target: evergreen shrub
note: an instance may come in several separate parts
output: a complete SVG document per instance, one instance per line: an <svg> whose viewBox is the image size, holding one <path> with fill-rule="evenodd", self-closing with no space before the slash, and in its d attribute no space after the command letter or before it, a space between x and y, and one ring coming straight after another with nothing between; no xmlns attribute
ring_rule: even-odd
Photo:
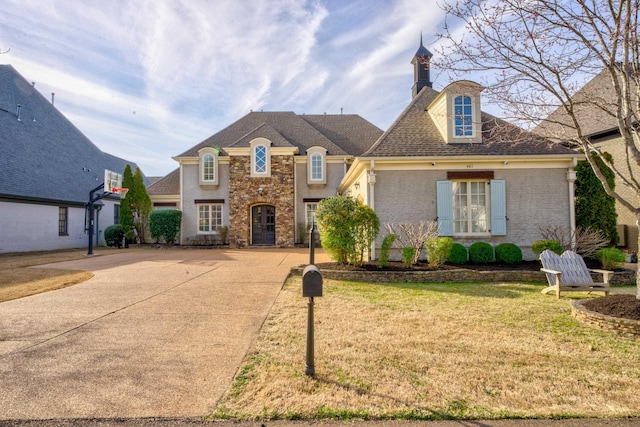
<svg viewBox="0 0 640 427"><path fill-rule="evenodd" d="M468 259L468 252L465 246L459 243L453 243L448 257L448 261L456 265L462 265L467 263Z"/></svg>
<svg viewBox="0 0 640 427"><path fill-rule="evenodd" d="M413 259L415 252L415 248L410 246L407 246L403 248L402 253L402 260L405 265L409 266L413 265Z"/></svg>
<svg viewBox="0 0 640 427"><path fill-rule="evenodd" d="M453 242L451 237L436 237L434 238L426 239L425 244L425 248L429 267L433 268L437 268L443 265L446 261L452 248Z"/></svg>
<svg viewBox="0 0 640 427"><path fill-rule="evenodd" d="M174 243L178 234L180 228L182 213L180 210L161 210L159 211L154 211L149 214L149 230L152 238L157 242L161 240L170 245Z"/></svg>
<svg viewBox="0 0 640 427"><path fill-rule="evenodd" d="M469 256L470 262L475 263L485 263L494 261L494 249L489 243L485 242L474 242L469 248Z"/></svg>
<svg viewBox="0 0 640 427"><path fill-rule="evenodd" d="M614 270L620 267L625 261L625 257L624 253L620 250L613 247L609 247L600 249L597 253L597 257L600 261L602 263L602 267L607 270Z"/></svg>
<svg viewBox="0 0 640 427"><path fill-rule="evenodd" d="M523 258L521 249L516 245L512 243L503 243L495 246L495 255L496 261L505 263L510 264L517 264L521 263Z"/></svg>
<svg viewBox="0 0 640 427"><path fill-rule="evenodd" d="M380 256L378 262L378 267L383 268L387 267L389 262L389 253L391 248L397 237L397 235L393 234L389 234L385 236L382 242Z"/></svg>
<svg viewBox="0 0 640 427"><path fill-rule="evenodd" d="M560 242L556 240L539 240L532 243L532 250L535 254L539 256L544 250L548 249L554 252L559 255L561 255L563 251L563 248Z"/></svg>
<svg viewBox="0 0 640 427"><path fill-rule="evenodd" d="M120 248L122 244L123 239L125 235L123 228L120 224L115 224L106 228L104 232L105 241L108 246Z"/></svg>

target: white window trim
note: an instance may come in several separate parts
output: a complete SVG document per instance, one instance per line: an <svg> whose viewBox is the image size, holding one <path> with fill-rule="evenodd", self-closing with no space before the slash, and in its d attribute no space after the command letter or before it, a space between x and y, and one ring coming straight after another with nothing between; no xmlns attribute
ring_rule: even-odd
<svg viewBox="0 0 640 427"><path fill-rule="evenodd" d="M265 138L256 138L250 142L251 152L251 177L271 177L271 141ZM256 157L255 155L257 147L261 146L265 147L265 153L266 159L265 172L256 172Z"/></svg>
<svg viewBox="0 0 640 427"><path fill-rule="evenodd" d="M307 183L311 185L322 185L326 184L327 176L327 168L326 155L327 151L324 147L315 146L307 149ZM322 175L321 179L313 179L312 174L312 159L314 155L320 155L322 164Z"/></svg>
<svg viewBox="0 0 640 427"><path fill-rule="evenodd" d="M225 225L223 224L224 214L224 204L220 203L197 203L196 206L196 220L197 218L196 227L196 234L203 235L210 235L218 233L216 229L218 225L212 225L211 221L212 217L211 215L213 210L211 209L213 206L220 207L220 226ZM200 206L209 206L209 231L204 231L200 230Z"/></svg>
<svg viewBox="0 0 640 427"><path fill-rule="evenodd" d="M452 184L465 182L470 186L470 182L483 182L485 185L485 215L486 231L480 232L455 232L455 219L452 217L453 236L466 237L491 236L491 191L490 180L478 179L463 180L457 179L451 181ZM452 213L455 208L453 200L453 190L452 193ZM471 221L470 216L467 221ZM471 197L469 193L467 197Z"/></svg>
<svg viewBox="0 0 640 427"><path fill-rule="evenodd" d="M219 168L218 155L218 149L211 147L206 147L198 150L199 156L199 181L200 185L218 185ZM204 160L207 155L213 156L213 163L214 171L212 180L205 180L204 171Z"/></svg>

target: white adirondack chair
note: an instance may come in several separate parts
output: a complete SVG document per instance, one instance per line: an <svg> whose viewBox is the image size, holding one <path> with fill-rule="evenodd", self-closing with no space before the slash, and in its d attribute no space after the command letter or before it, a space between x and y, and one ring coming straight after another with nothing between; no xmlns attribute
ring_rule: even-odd
<svg viewBox="0 0 640 427"><path fill-rule="evenodd" d="M573 291L590 292L604 292L605 296L609 294L610 288L609 281L614 272L606 270L602 270L588 269L582 257L572 251L566 251L560 256L550 250L545 250L540 256L543 267L541 271L545 272L548 282L550 286L542 290L543 295L554 290L558 299L560 296L561 292ZM603 282L595 283L591 276L590 271L599 273L603 275Z"/></svg>

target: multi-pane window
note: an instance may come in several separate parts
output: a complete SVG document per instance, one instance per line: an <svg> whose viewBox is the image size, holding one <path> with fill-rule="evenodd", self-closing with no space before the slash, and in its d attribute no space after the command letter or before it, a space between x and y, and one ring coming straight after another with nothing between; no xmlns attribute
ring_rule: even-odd
<svg viewBox="0 0 640 427"><path fill-rule="evenodd" d="M68 207L59 207L59 219L58 223L59 227L59 234L60 236L64 236L68 235Z"/></svg>
<svg viewBox="0 0 640 427"><path fill-rule="evenodd" d="M212 233L216 231L218 227L222 226L222 204L200 204L198 207L198 232L202 234Z"/></svg>
<svg viewBox="0 0 640 427"><path fill-rule="evenodd" d="M210 154L206 154L202 159L202 171L203 181L215 181L215 160L214 156Z"/></svg>
<svg viewBox="0 0 640 427"><path fill-rule="evenodd" d="M487 183L483 181L463 181L461 182L452 182L453 206L453 233L484 233L488 232L488 227L487 208L488 204L487 197Z"/></svg>
<svg viewBox="0 0 640 427"><path fill-rule="evenodd" d="M254 165L254 169L255 173L260 174L267 174L267 150L266 146L262 145L255 146Z"/></svg>
<svg viewBox="0 0 640 427"><path fill-rule="evenodd" d="M454 135L457 137L469 137L473 136L473 111L472 98L468 96L461 96L456 97L454 100Z"/></svg>
<svg viewBox="0 0 640 427"><path fill-rule="evenodd" d="M323 168L323 157L320 153L316 153L311 155L311 181L321 181L324 179Z"/></svg>

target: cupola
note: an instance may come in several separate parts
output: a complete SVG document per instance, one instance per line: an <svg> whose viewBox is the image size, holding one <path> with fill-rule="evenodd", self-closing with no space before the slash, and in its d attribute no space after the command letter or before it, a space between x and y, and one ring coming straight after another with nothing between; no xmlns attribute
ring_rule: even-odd
<svg viewBox="0 0 640 427"><path fill-rule="evenodd" d="M418 50L411 61L414 67L414 84L412 90L412 97L415 97L419 93L422 88L426 86L432 88L432 83L430 80L430 61L433 55L429 50L424 47L423 42L422 33L420 39L420 45Z"/></svg>

